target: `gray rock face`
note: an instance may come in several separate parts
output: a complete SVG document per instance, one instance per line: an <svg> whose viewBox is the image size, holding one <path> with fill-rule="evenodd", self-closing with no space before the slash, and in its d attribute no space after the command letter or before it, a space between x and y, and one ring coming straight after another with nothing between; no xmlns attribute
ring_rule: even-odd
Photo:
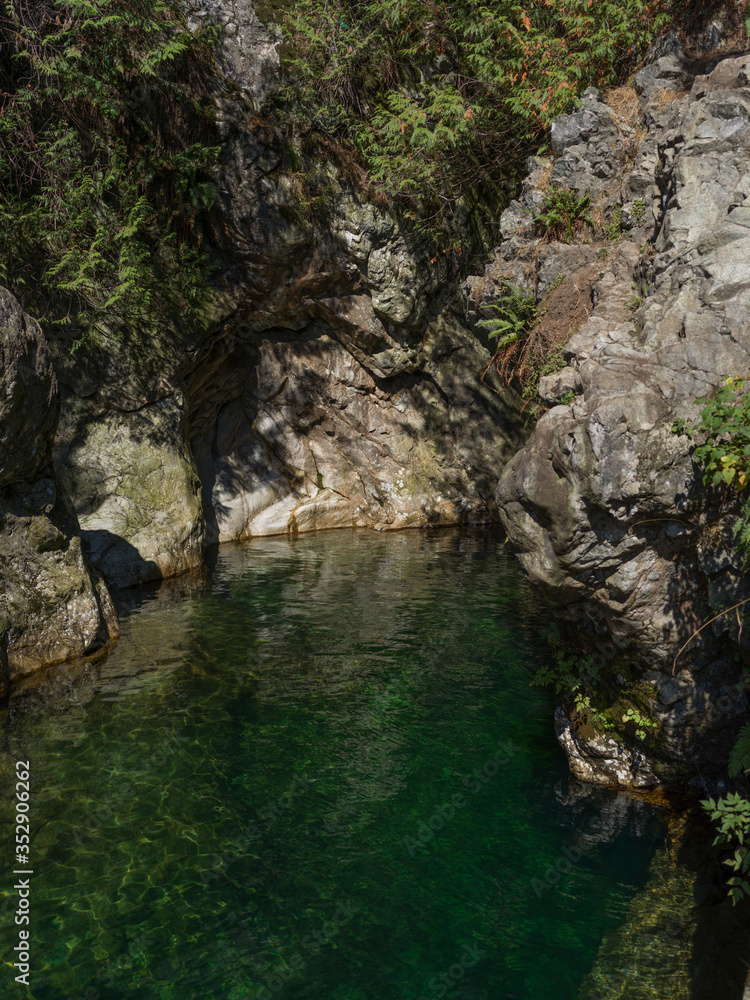
<svg viewBox="0 0 750 1000"><path fill-rule="evenodd" d="M750 358L750 233L743 216L750 189L750 88L746 85L750 60L746 57L721 62L709 77L697 79L691 93L654 116L632 173L612 177L609 197L628 190L634 173L640 190L656 187L654 245L647 254L627 240L610 250L591 295L590 316L564 347L569 367L541 387L548 401L557 402L564 386L577 393L572 403L554 406L538 423L534 435L503 471L496 495L501 517L525 570L562 614L600 644L601 667L627 674L610 696L613 707L640 690L659 729L660 752L648 753L656 780L684 787L701 786L692 756L707 780L723 770L740 715L747 707L746 693L730 684L738 671L728 638L747 646L736 619L725 616L693 639L674 667L675 654L707 618L746 596L747 584L729 543L732 495L702 488L700 471L692 462L693 441L670 430L676 417L696 417L695 398L710 392L728 376L747 374ZM576 770L607 783L643 784L640 768L632 779L608 762L604 736L588 737L565 719L559 723ZM613 736L638 750L642 743L625 730Z"/></svg>
<svg viewBox="0 0 750 1000"><path fill-rule="evenodd" d="M192 458L184 443L184 410L176 393L133 412L107 411L92 413L90 408L71 399L66 409L66 427L56 446L57 475L66 492L75 499L81 535L89 557L108 581L116 585L132 584L179 575L202 563L204 535L199 482Z"/></svg>
<svg viewBox="0 0 750 1000"><path fill-rule="evenodd" d="M38 325L23 312L16 300L3 288L0 292L0 395L0 489L6 489L20 478L32 478L50 463L53 438L59 415L59 398L51 360Z"/></svg>
<svg viewBox="0 0 750 1000"><path fill-rule="evenodd" d="M251 5L207 2L192 15L225 24L224 73L239 86L216 90L217 127L222 146L216 178L219 217L216 251L222 286L199 329L185 329L177 315L144 336L129 332L80 349L71 358L68 343L53 343L63 402L54 458L58 477L73 501L87 555L109 583L120 587L181 573L202 563L204 544L265 534L298 532L359 525L380 529L481 522L497 517L493 491L503 466L526 437L515 394L491 389L480 380L490 361L486 332L465 323L452 298L451 274L469 243L437 255L387 211L369 202L325 154L302 154L294 171L279 137L258 121L256 109L278 66L273 30L262 27Z"/></svg>
<svg viewBox="0 0 750 1000"><path fill-rule="evenodd" d="M0 289L0 578L0 692L5 693L12 680L54 663L95 652L119 633L117 617L105 584L94 574L83 555L76 524L49 464L59 411L59 396L50 356L39 325L22 311L16 300L4 289Z"/></svg>
<svg viewBox="0 0 750 1000"><path fill-rule="evenodd" d="M666 54L638 72L634 79L634 87L639 96L639 103L642 110L646 108L657 96L667 91L684 91L691 85L693 78L688 69L681 51Z"/></svg>
<svg viewBox="0 0 750 1000"><path fill-rule="evenodd" d="M553 152L557 158L550 176L550 183L573 188L586 193L598 195L609 188L613 180L623 169L632 141L632 131L624 128L612 111L602 102L600 92L594 88L590 88L585 92L581 108L570 115L559 116L553 123L551 130L551 143Z"/></svg>
<svg viewBox="0 0 750 1000"><path fill-rule="evenodd" d="M201 23L217 26L220 30L220 40L218 56L221 69L228 79L242 87L259 105L278 82L280 66L278 47L281 41L281 32L262 23L251 0L187 0L188 22L191 27Z"/></svg>

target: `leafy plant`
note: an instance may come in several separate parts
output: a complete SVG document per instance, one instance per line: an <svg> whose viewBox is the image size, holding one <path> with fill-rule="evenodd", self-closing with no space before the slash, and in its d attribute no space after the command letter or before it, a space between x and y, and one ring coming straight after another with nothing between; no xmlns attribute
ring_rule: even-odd
<svg viewBox="0 0 750 1000"><path fill-rule="evenodd" d="M617 207L613 213L612 221L603 227L604 234L607 240L614 243L618 242L622 233L622 207Z"/></svg>
<svg viewBox="0 0 750 1000"><path fill-rule="evenodd" d="M526 378L522 393L524 399L533 399L538 396L539 383L542 378L562 371L567 365L567 361L564 356L564 344L557 344L542 356L538 356L528 360L526 367Z"/></svg>
<svg viewBox="0 0 750 1000"><path fill-rule="evenodd" d="M730 777L733 778L742 772L746 772L750 770L750 723L746 723L742 728L739 733L736 741L729 758L728 771Z"/></svg>
<svg viewBox="0 0 750 1000"><path fill-rule="evenodd" d="M8 0L0 11L0 276L32 311L82 332L106 320L108 330L125 322L135 323L166 297L186 314L199 309L212 269L202 249L204 219L217 195L209 174L217 151L205 140L211 133L210 117L203 106L202 81L212 64L213 29L189 31L180 8L171 0L155 0L147 6L136 0Z"/></svg>
<svg viewBox="0 0 750 1000"><path fill-rule="evenodd" d="M723 482L744 488L750 475L750 395L745 388L745 378L735 376L728 377L713 398L701 397L695 402L703 407L698 424L692 424L682 417L673 423L673 432L692 436L697 432L706 434L706 441L695 449L694 458L704 466L703 483L717 485Z"/></svg>
<svg viewBox="0 0 750 1000"><path fill-rule="evenodd" d="M528 296L507 280L501 283L506 290L506 294L486 308L498 314L483 320L476 325L488 329L488 339L499 338L495 349L499 351L516 341L528 335L529 330L536 316L537 306L533 296Z"/></svg>
<svg viewBox="0 0 750 1000"><path fill-rule="evenodd" d="M554 663L545 665L539 668L531 682L535 686L549 686L554 688L556 694L564 694L572 697L576 710L595 712L591 705L590 694L600 676L599 668L595 665L593 656L581 656L563 646L559 628L554 624L543 634L553 649Z"/></svg>
<svg viewBox="0 0 750 1000"><path fill-rule="evenodd" d="M571 242L574 234L579 232L587 225L594 229L593 219L586 214L590 204L590 196L571 189L552 188L546 196L541 210L534 220L542 229L546 236L564 242Z"/></svg>
<svg viewBox="0 0 750 1000"><path fill-rule="evenodd" d="M549 290L550 292L554 290L562 285L566 279L567 275L564 273L560 274L550 286Z"/></svg>
<svg viewBox="0 0 750 1000"><path fill-rule="evenodd" d="M637 708L629 707L626 712L622 717L622 721L626 723L633 723L636 727L635 732L637 737L642 740L646 738L647 729L652 728L657 728L657 723L648 717L641 714Z"/></svg>
<svg viewBox="0 0 750 1000"><path fill-rule="evenodd" d="M632 209L632 215L636 226L640 226L645 215L646 205L642 199L635 198L633 202Z"/></svg>
<svg viewBox="0 0 750 1000"><path fill-rule="evenodd" d="M735 874L727 881L730 887L729 895L735 905L744 895L750 895L750 857L746 843L750 829L750 802L737 793L731 793L717 800L709 798L701 802L713 821L720 827L713 844L730 846L733 850L732 856L724 861Z"/></svg>
<svg viewBox="0 0 750 1000"><path fill-rule="evenodd" d="M286 91L276 117L280 125L302 136L318 133L358 151L369 175L419 226L448 226L483 189L485 198L519 173L523 157L538 150L546 128L589 85L605 86L627 71L669 22L669 10L658 1L564 0L521 6L513 0L492 0L460 4L437 0L359 0L299 0L284 12Z"/></svg>

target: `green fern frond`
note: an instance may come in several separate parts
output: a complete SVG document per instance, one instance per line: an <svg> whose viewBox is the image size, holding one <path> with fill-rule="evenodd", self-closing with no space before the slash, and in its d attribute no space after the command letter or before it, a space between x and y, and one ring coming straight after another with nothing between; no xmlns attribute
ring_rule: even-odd
<svg viewBox="0 0 750 1000"><path fill-rule="evenodd" d="M740 731L734 746L730 754L728 768L729 777L734 778L739 774L750 770L750 723L746 723Z"/></svg>

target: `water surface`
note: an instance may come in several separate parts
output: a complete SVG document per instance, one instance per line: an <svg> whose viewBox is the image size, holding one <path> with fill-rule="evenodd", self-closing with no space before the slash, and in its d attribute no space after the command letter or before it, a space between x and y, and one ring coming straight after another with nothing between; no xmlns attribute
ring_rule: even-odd
<svg viewBox="0 0 750 1000"><path fill-rule="evenodd" d="M125 594L132 607L115 653L97 667L58 672L59 687L35 707L33 692L6 718L3 799L8 802L13 761L30 758L32 771L32 990L36 1000L89 997L98 1000L390 1000L575 1000L606 932L621 924L663 838L663 826L648 806L572 783L551 726L551 697L528 683L543 655L541 635L547 619L495 533L458 531L386 534L343 532L257 542L222 550L205 584ZM4 874L6 916L14 901L10 863ZM15 937L4 937L6 963Z"/></svg>

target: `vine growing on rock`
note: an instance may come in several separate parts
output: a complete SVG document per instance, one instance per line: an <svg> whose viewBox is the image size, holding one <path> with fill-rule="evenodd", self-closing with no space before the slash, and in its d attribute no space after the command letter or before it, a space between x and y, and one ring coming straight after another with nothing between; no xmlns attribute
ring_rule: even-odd
<svg viewBox="0 0 750 1000"><path fill-rule="evenodd" d="M211 62L212 29L190 32L180 9L173 0L8 0L0 12L0 279L21 298L26 308L52 322L65 323L81 334L106 320L108 328L137 323L160 302L169 302L184 315L200 309L210 267L202 246L206 214L217 196L209 175L216 151L210 144L211 121L204 84Z"/></svg>

